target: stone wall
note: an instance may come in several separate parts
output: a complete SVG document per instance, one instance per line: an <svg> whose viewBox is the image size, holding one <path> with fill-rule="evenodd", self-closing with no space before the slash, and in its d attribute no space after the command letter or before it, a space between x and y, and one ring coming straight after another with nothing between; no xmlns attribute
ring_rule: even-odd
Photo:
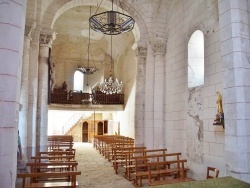
<svg viewBox="0 0 250 188"><path fill-rule="evenodd" d="M222 91L222 78L220 46L220 33L218 19L218 1L174 1L170 10L169 15L170 19L166 28L171 28L167 30L168 36L166 59L166 83L164 116L165 122L165 138L166 146L169 151L180 151L189 161L190 172L195 179L205 179L206 166L214 166L220 169L220 175L224 177L225 173L224 145L225 141L224 131L222 127L217 126L213 126L213 121L216 111L216 91ZM196 30L200 30L204 33L205 53L204 72L205 76L204 85L194 88L188 88L188 42L191 36Z"/></svg>
<svg viewBox="0 0 250 188"><path fill-rule="evenodd" d="M118 59L117 66L117 75L121 75L123 76L119 79L123 82L124 87L123 89L125 100L124 98L125 104L125 108L123 112L117 112L116 122L120 121L120 134L126 136L130 136L128 137L134 138L134 130L135 124L134 120L135 106L135 88L136 62L136 58L132 48L127 48L127 49L122 56Z"/></svg>

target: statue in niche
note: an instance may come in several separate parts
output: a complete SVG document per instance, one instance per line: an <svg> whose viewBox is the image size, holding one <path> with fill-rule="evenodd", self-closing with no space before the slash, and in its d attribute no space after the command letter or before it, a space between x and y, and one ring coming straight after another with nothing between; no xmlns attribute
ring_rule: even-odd
<svg viewBox="0 0 250 188"><path fill-rule="evenodd" d="M216 92L217 96L216 104L217 108L217 114L215 115L214 122L214 123L212 124L217 125L215 124L224 125L224 114L222 104L222 94L221 96L220 92Z"/></svg>
<svg viewBox="0 0 250 188"><path fill-rule="evenodd" d="M51 62L53 61L50 59L50 88L52 93L53 93L54 87L56 83L55 76L55 64Z"/></svg>

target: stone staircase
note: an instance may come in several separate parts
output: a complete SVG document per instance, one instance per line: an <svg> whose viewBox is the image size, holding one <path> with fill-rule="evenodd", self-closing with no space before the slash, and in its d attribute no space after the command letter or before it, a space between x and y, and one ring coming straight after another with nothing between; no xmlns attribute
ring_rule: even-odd
<svg viewBox="0 0 250 188"><path fill-rule="evenodd" d="M62 130L62 135L66 135L67 134L77 125L78 125L79 121L80 123L82 119L85 119L91 117L91 113L90 115L87 113L82 112L78 112L76 113L68 119L68 121L63 125Z"/></svg>

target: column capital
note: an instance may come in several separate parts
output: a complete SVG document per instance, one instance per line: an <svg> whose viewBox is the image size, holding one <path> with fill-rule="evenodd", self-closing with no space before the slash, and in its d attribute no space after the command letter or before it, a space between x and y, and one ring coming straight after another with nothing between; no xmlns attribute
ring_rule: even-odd
<svg viewBox="0 0 250 188"><path fill-rule="evenodd" d="M43 29L40 34L40 46L47 46L51 48L53 40L55 40L56 36L55 32L53 31L55 30L47 29Z"/></svg>
<svg viewBox="0 0 250 188"><path fill-rule="evenodd" d="M166 42L167 44L167 39L166 39L159 37L154 37L151 42L153 51L154 51L154 55L161 54L161 55L165 55L166 51L166 46L167 46Z"/></svg>
<svg viewBox="0 0 250 188"><path fill-rule="evenodd" d="M24 35L31 38L33 30L34 31L36 27L36 22L33 22L33 23L29 25L25 25L25 28Z"/></svg>
<svg viewBox="0 0 250 188"><path fill-rule="evenodd" d="M135 49L135 53L137 57L139 57L146 58L147 52L147 48L145 47L139 46Z"/></svg>

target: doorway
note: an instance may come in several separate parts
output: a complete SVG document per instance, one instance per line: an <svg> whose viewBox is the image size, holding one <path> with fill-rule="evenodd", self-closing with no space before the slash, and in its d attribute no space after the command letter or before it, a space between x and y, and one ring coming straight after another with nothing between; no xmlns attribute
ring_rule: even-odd
<svg viewBox="0 0 250 188"><path fill-rule="evenodd" d="M82 142L88 142L88 123L86 122L84 122L82 128Z"/></svg>
<svg viewBox="0 0 250 188"><path fill-rule="evenodd" d="M98 135L103 135L103 124L104 123L100 122L98 124Z"/></svg>

